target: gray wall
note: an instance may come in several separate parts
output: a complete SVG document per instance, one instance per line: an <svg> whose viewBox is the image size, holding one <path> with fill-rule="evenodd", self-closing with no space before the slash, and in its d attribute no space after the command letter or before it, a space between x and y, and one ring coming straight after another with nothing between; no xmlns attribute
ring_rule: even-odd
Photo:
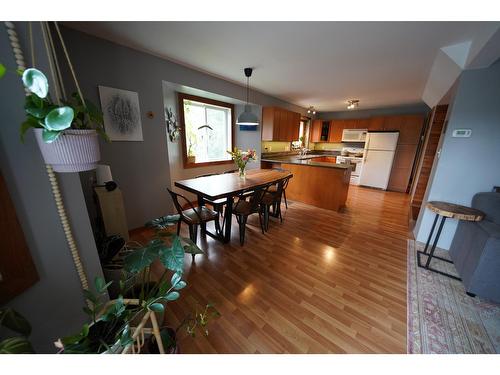
<svg viewBox="0 0 500 375"><path fill-rule="evenodd" d="M442 147L441 154L435 168L434 178L428 189L428 200L440 200L462 204L469 205L474 194L483 191L491 191L494 185L500 185L500 168L498 164L500 160L500 61L486 69L463 71L458 87L457 93L449 117L449 121ZM420 225L414 229L418 241L425 242L434 216L426 210L421 210L419 220ZM453 220L448 220L445 225L438 246L448 250L458 223ZM452 131L459 128L472 129L472 136L468 138L452 138Z"/></svg>
<svg viewBox="0 0 500 375"><path fill-rule="evenodd" d="M426 114L430 112L430 108L424 103L409 105L392 107L372 109L362 109L350 110L331 112L318 112L315 117L315 118L328 120L333 119L342 119L363 118L367 118L373 116L389 115L410 114L417 114L421 113Z"/></svg>
<svg viewBox="0 0 500 375"><path fill-rule="evenodd" d="M162 81L186 86L239 100L245 100L246 93L244 87L151 55L109 42L65 27L63 33L83 91L89 99L99 105L98 85L108 86L138 92L141 111L144 142L113 142L109 144L101 144L102 162L110 165L114 179L122 189L129 229L141 227L146 221L172 211L172 207L165 189L178 174L183 175L183 171L176 171L180 167L175 160L170 160L172 154L177 154L177 150L167 150L167 145L179 148L180 142L173 144L167 141L163 110ZM258 92L251 91L250 96L253 103L260 105L275 105L299 112L304 113L304 109ZM189 173L208 173L208 170L191 169ZM154 119L145 118L148 111L153 111L155 115ZM172 176L172 167L177 173ZM260 140L254 147L260 147Z"/></svg>
<svg viewBox="0 0 500 375"><path fill-rule="evenodd" d="M47 353L56 352L52 342L60 337L75 333L87 319L82 310L84 303L79 281L65 238L56 209L44 163L32 132L28 132L25 144L21 144L19 138L19 126L25 118L23 107L24 101L24 92L21 81L17 75L9 73L0 81L0 105L2 116L2 123L0 127L0 161L1 171L5 179L29 248L38 272L40 280L30 288L6 304L17 310L29 320L33 327L31 339L37 352ZM86 209L78 174L57 174L70 220L85 268L90 280L102 273ZM9 42L6 30L2 23L0 31L0 61L10 68L16 68L14 57ZM47 73L49 72L42 41L37 36L35 40L37 61L37 67ZM21 41L26 41L26 23L18 22L16 26ZM24 57L28 61L28 49L23 45ZM34 35L38 36L38 22L34 26Z"/></svg>

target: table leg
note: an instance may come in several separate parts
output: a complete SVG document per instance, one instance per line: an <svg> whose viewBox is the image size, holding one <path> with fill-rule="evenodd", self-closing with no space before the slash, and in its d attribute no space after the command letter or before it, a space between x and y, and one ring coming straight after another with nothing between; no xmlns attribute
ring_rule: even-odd
<svg viewBox="0 0 500 375"><path fill-rule="evenodd" d="M428 239L426 243L426 245L423 252L425 254L427 254L427 250L431 240L432 236L434 232L435 227L438 220L439 215L437 214L436 213L434 221L429 234Z"/></svg>
<svg viewBox="0 0 500 375"><path fill-rule="evenodd" d="M229 243L231 238L231 230L232 216L232 212L233 204L234 200L232 196L228 196L227 199L226 207L225 212L225 221L224 236L224 240L222 240L226 243Z"/></svg>
<svg viewBox="0 0 500 375"><path fill-rule="evenodd" d="M446 218L447 217L443 216L440 223L438 230L438 231L435 238L427 260L425 266L425 268L429 268L430 263L434 254L435 249L441 233L443 227L445 222Z"/></svg>

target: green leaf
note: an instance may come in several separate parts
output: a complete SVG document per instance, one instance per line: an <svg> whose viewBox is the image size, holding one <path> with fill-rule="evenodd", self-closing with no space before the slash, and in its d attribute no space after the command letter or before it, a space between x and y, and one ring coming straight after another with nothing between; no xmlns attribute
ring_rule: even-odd
<svg viewBox="0 0 500 375"><path fill-rule="evenodd" d="M45 143L51 143L55 141L61 134L63 132L59 131L53 131L45 129L44 129L42 133L42 138Z"/></svg>
<svg viewBox="0 0 500 375"><path fill-rule="evenodd" d="M6 71L6 67L2 64L0 62L0 78L1 78L5 75Z"/></svg>
<svg viewBox="0 0 500 375"><path fill-rule="evenodd" d="M97 301L97 297L90 291L86 289L83 289L84 297L95 304Z"/></svg>
<svg viewBox="0 0 500 375"><path fill-rule="evenodd" d="M183 246L184 250L184 252L190 254L194 255L199 254L204 254L204 251L195 244L191 239L182 237L184 238L181 238L182 242L186 245Z"/></svg>
<svg viewBox="0 0 500 375"><path fill-rule="evenodd" d="M23 73L24 73L25 69L16 69L16 73L20 76L22 77Z"/></svg>
<svg viewBox="0 0 500 375"><path fill-rule="evenodd" d="M155 260L162 249L166 247L162 241L158 240L152 240L146 247L138 249L129 255L124 259L124 266L125 270L136 274L148 266Z"/></svg>
<svg viewBox="0 0 500 375"><path fill-rule="evenodd" d="M176 236L173 241L171 247L165 247L160 253L160 260L165 267L175 272L183 272L184 260L184 250L178 236Z"/></svg>
<svg viewBox="0 0 500 375"><path fill-rule="evenodd" d="M159 229L165 229L168 227L176 225L180 219L180 215L176 214L177 215L168 215L160 217L150 221L145 224L146 227L151 227Z"/></svg>
<svg viewBox="0 0 500 375"><path fill-rule="evenodd" d="M173 301L177 300L180 296L180 294L176 291L172 291L164 298L169 301Z"/></svg>
<svg viewBox="0 0 500 375"><path fill-rule="evenodd" d="M101 294L107 292L108 287L113 283L113 281L107 282L106 284L104 279L100 277L96 277L94 283L95 283L96 291Z"/></svg>
<svg viewBox="0 0 500 375"><path fill-rule="evenodd" d="M122 296L119 297L119 298L114 301L112 305L108 308L101 318L104 321L109 321L115 318L120 316L123 312L125 312L126 307Z"/></svg>
<svg viewBox="0 0 500 375"><path fill-rule="evenodd" d="M181 281L182 275L180 272L175 272L172 277L171 280L171 285L174 286L180 281Z"/></svg>
<svg viewBox="0 0 500 375"><path fill-rule="evenodd" d="M30 343L27 338L23 337L11 337L13 338L8 338L0 342L0 354L30 354L35 353Z"/></svg>
<svg viewBox="0 0 500 375"><path fill-rule="evenodd" d="M84 305L83 310L88 316L92 318L93 316L93 312L89 307L85 306Z"/></svg>
<svg viewBox="0 0 500 375"><path fill-rule="evenodd" d="M45 98L48 93L48 81L44 74L40 71L33 68L29 68L24 71L22 76L22 80L25 87L40 98Z"/></svg>
<svg viewBox="0 0 500 375"><path fill-rule="evenodd" d="M187 285L187 283L186 282L181 280L181 281L178 282L174 287L174 289L179 290L180 290L186 287Z"/></svg>
<svg viewBox="0 0 500 375"><path fill-rule="evenodd" d="M65 106L66 107L61 107L53 109L46 115L44 123L45 123L45 127L49 130L57 131L61 131L66 129L70 127L72 122L74 118L74 112L71 107Z"/></svg>
<svg viewBox="0 0 500 375"><path fill-rule="evenodd" d="M164 310L164 305L160 303L154 303L149 306L149 309L155 312L163 312Z"/></svg>
<svg viewBox="0 0 500 375"><path fill-rule="evenodd" d="M4 326L10 329L15 332L19 333L25 336L29 336L31 332L31 326L29 322L20 314L12 308L2 308L0 311L0 326Z"/></svg>

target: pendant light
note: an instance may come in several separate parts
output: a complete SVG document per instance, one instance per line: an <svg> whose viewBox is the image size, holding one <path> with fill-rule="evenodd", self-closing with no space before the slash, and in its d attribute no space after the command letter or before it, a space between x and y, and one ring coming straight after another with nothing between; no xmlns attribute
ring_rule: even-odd
<svg viewBox="0 0 500 375"><path fill-rule="evenodd" d="M238 125L249 126L256 126L260 123L257 117L251 110L248 99L249 99L249 77L251 77L253 69L251 68L245 68L244 71L245 75L247 78L246 97L246 101L245 110L238 116L237 123Z"/></svg>

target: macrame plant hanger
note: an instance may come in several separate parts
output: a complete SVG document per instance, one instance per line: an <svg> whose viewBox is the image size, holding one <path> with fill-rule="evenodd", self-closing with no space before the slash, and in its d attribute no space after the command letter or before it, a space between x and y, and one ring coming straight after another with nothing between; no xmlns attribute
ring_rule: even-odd
<svg viewBox="0 0 500 375"><path fill-rule="evenodd" d="M51 165L46 164L46 168L57 210L65 235L68 245L80 282L82 289L89 289L87 276L83 266L66 211L55 173ZM40 26L43 36L44 43L47 54L52 81L56 96L56 102L60 105L61 98L66 99L66 95L58 62L50 29L48 22L40 22ZM7 21L5 24L15 58L16 64L18 70L25 70L26 66L23 54L15 26L12 22ZM85 107L85 102L71 62L61 33L57 22L54 22L54 26L61 44L66 59L78 92ZM28 25L28 34L32 63L32 67L35 67L35 55L31 21ZM26 95L30 95L29 89L25 88ZM87 299L87 305L92 303Z"/></svg>

